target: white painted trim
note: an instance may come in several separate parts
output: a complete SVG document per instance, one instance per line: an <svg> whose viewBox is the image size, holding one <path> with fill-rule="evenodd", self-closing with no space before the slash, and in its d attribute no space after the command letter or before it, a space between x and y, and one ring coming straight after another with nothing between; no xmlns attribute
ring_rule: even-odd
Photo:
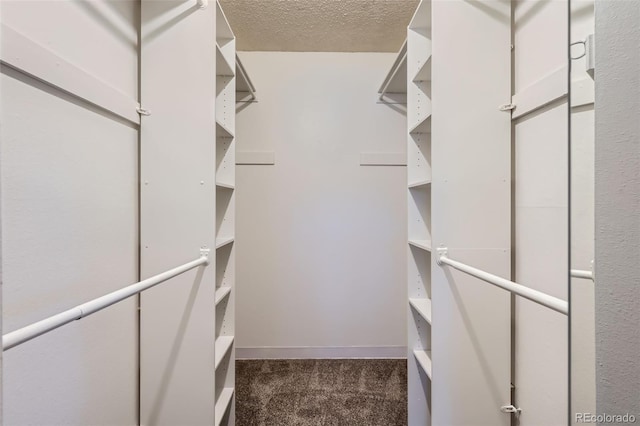
<svg viewBox="0 0 640 426"><path fill-rule="evenodd" d="M106 110L135 124L140 125L140 118L136 110L138 104L136 100L54 53L54 52L26 37L3 23L0 28L0 62L4 65L8 66L32 77L46 84Z"/></svg>
<svg viewBox="0 0 640 426"><path fill-rule="evenodd" d="M379 152L375 153L371 152L364 152L360 154L360 166L407 166L407 157L406 153L401 152L397 152L383 153Z"/></svg>
<svg viewBox="0 0 640 426"><path fill-rule="evenodd" d="M236 359L332 359L355 358L407 358L407 348L403 346L393 346L371 347L356 346L354 347L268 347L236 348Z"/></svg>
<svg viewBox="0 0 640 426"><path fill-rule="evenodd" d="M275 165L275 152L243 151L245 152L236 151L236 165Z"/></svg>
<svg viewBox="0 0 640 426"><path fill-rule="evenodd" d="M567 84L568 74L567 66L563 66L518 92L512 97L512 102L515 106L512 115L512 119L516 119L533 112L553 102L566 96L568 92Z"/></svg>

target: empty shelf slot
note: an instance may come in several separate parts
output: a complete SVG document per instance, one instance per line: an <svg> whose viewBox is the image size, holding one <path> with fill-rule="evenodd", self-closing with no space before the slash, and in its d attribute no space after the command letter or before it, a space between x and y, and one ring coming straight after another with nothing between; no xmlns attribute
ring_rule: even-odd
<svg viewBox="0 0 640 426"><path fill-rule="evenodd" d="M216 241L216 249L220 248L226 245L230 244L234 242L234 237L227 237L225 238L217 238Z"/></svg>
<svg viewBox="0 0 640 426"><path fill-rule="evenodd" d="M431 351L419 350L414 350L414 355L420 366L429 379L433 378L432 377L432 370Z"/></svg>
<svg viewBox="0 0 640 426"><path fill-rule="evenodd" d="M409 302L412 307L427 323L431 324L432 311L431 306L431 300L424 298L410 298Z"/></svg>
<svg viewBox="0 0 640 426"><path fill-rule="evenodd" d="M231 189L231 190L235 189L235 186L233 184L229 183L220 182L216 182L216 186L220 188Z"/></svg>
<svg viewBox="0 0 640 426"><path fill-rule="evenodd" d="M216 120L216 137L221 137L232 138L234 137L234 133L224 125L225 124L218 120Z"/></svg>
<svg viewBox="0 0 640 426"><path fill-rule="evenodd" d="M423 240L409 239L408 243L413 246L429 252L431 252L432 249L430 240Z"/></svg>
<svg viewBox="0 0 640 426"><path fill-rule="evenodd" d="M215 344L215 362L214 367L217 369L220 364L222 360L230 349L232 345L234 340L234 336L221 336L216 339Z"/></svg>
<svg viewBox="0 0 640 426"><path fill-rule="evenodd" d="M225 286L218 288L215 293L215 305L217 305L229 295L231 291L231 287Z"/></svg>
<svg viewBox="0 0 640 426"><path fill-rule="evenodd" d="M408 188L410 189L423 187L431 184L431 180L430 179L427 179L419 181L409 183Z"/></svg>
<svg viewBox="0 0 640 426"><path fill-rule="evenodd" d="M431 55L421 65L418 70L413 80L415 82L431 81Z"/></svg>
<svg viewBox="0 0 640 426"><path fill-rule="evenodd" d="M220 425L225 413L230 405L234 392L234 388L224 388L220 394L215 404L215 422L216 426Z"/></svg>
<svg viewBox="0 0 640 426"><path fill-rule="evenodd" d="M216 42L216 75L221 76L228 76L232 77L235 75L234 71L234 67L232 67L224 56L220 47Z"/></svg>
<svg viewBox="0 0 640 426"><path fill-rule="evenodd" d="M429 114L430 115L426 116L410 129L409 133L415 134L416 133L430 133L431 131L431 115Z"/></svg>

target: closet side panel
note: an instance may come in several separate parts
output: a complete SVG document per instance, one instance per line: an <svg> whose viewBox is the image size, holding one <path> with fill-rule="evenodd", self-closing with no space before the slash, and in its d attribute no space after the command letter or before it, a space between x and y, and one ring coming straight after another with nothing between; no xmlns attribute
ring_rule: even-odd
<svg viewBox="0 0 640 426"><path fill-rule="evenodd" d="M432 159L433 167L432 218L434 252L439 247L448 247L448 257L506 278L510 278L510 166L510 114L498 109L510 101L510 37L511 11L509 2L483 1L437 1L433 3L432 120ZM445 266L436 265L437 253L433 253L432 269L433 328L432 341L433 373L432 396L433 425L442 426L510 425L510 416L501 412L499 407L510 404L510 296L508 292Z"/></svg>
<svg viewBox="0 0 640 426"><path fill-rule="evenodd" d="M214 121L215 83L215 3L210 2L207 8L201 10L195 2L173 1L142 1L141 105L152 114L141 119L141 277L145 278L198 258L202 246L212 249L208 266L202 266L172 279L141 294L141 425L202 425L214 423L214 354L215 320L214 300L215 284L215 125Z"/></svg>
<svg viewBox="0 0 640 426"><path fill-rule="evenodd" d="M66 93L47 83L60 74L56 65L71 63L71 68L85 70L85 89L107 92L116 91L132 105L130 112L134 117L137 98L137 62L139 6L136 2L2 1L2 62L10 61L7 51L19 51L19 60L41 66L38 80L3 63L0 76L1 92L0 103L1 177L3 333L10 332L137 281L138 213L138 131L136 126L81 101L78 93ZM137 423L137 308L132 298L86 318L69 324L3 353L3 424L132 425ZM42 50L59 63L46 63Z"/></svg>
<svg viewBox="0 0 640 426"><path fill-rule="evenodd" d="M567 66L567 1L542 2L525 0L517 2L514 11L514 97L520 104L532 90L543 93L538 87L545 87L555 73L560 73L562 85L552 94L562 98L523 116L515 121L514 161L515 191L514 215L515 251L515 280L521 284L567 301L568 282L568 139L566 94ZM520 426L559 426L567 424L568 396L568 317L518 297L515 307L514 379L515 391L515 405L523 409L520 419Z"/></svg>
<svg viewBox="0 0 640 426"><path fill-rule="evenodd" d="M571 212L571 269L590 270L594 255L595 226L594 217L594 150L595 146L594 81L587 71L587 57L572 61L571 92ZM596 413L595 340L595 283L591 280L572 278L571 283L571 405L572 413ZM594 34L594 0L571 0L571 41L583 40L590 34ZM576 424L575 415L572 420Z"/></svg>

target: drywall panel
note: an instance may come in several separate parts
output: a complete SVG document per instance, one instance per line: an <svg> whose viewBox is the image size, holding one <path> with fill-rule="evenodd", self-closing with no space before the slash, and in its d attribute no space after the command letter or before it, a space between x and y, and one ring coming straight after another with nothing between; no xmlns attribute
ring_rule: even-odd
<svg viewBox="0 0 640 426"><path fill-rule="evenodd" d="M137 131L86 109L52 93L40 84L4 69L2 74L1 135L2 142L3 300L4 332L11 331L137 281L137 136ZM126 425L137 423L137 313L135 300L131 299L5 352L3 370L4 424Z"/></svg>
<svg viewBox="0 0 640 426"><path fill-rule="evenodd" d="M33 1L11 0L3 0L1 6L2 22L37 43L49 49L63 58L133 98L137 98L138 86L138 45L139 3L131 0L67 1L57 1L37 0Z"/></svg>
<svg viewBox="0 0 640 426"><path fill-rule="evenodd" d="M515 281L566 301L568 296L568 156L567 101L565 97L515 121L514 191ZM520 419L521 426L558 426L568 424L568 319L558 313L536 306L525 300L517 299L515 304L514 333L514 365L515 405L523 410ZM567 68L567 48L568 4L566 0L546 2L524 0L517 2L514 11L514 56L515 94L521 93L532 84L543 79L553 71ZM565 83L562 93L568 91Z"/></svg>
<svg viewBox="0 0 640 426"><path fill-rule="evenodd" d="M138 281L138 191L138 133L135 127L52 87L4 66L1 75L2 92L1 117L2 163L3 327L8 332L132 283ZM4 424L135 424L137 420L137 308L133 298L13 349L5 353L3 369ZM90 78L112 88L120 97L131 99L132 109L137 99L137 61L139 5L135 2L96 1L92 2L2 1L2 25L18 33L23 40L42 47L71 67L84 70Z"/></svg>
<svg viewBox="0 0 640 426"><path fill-rule="evenodd" d="M400 106L377 103L376 90L394 58L394 54L302 53L278 53L244 52L242 58L260 94L260 101L239 111L236 124L238 146L241 151L273 151L279 160L272 166L239 165L237 169L237 290L236 309L237 345L238 349L265 348L294 348L280 353L291 354L321 353L308 348L331 348L331 355L385 356L390 352L379 347L406 347L406 257L406 170L403 166L360 167L360 152L405 152L406 116ZM365 348L354 352L351 347Z"/></svg>
<svg viewBox="0 0 640 426"><path fill-rule="evenodd" d="M597 45L596 55L595 138L595 226L596 292L595 301L596 323L596 349L597 413L634 414L636 419L640 418L640 368L637 361L640 350L640 288L638 281L640 274L640 194L638 190L640 186L640 127L638 123L640 112L640 57L638 50L640 43L640 2L615 2L596 0L595 10Z"/></svg>
<svg viewBox="0 0 640 426"><path fill-rule="evenodd" d="M432 231L434 247L449 247L449 257L506 278L510 278L510 128L510 115L498 109L510 100L510 81L511 7L508 2L483 1L479 2L433 2L432 119ZM500 407L510 404L510 294L465 274L437 265L435 252L432 258L432 296L433 326L431 343L433 367L432 398L432 424L437 426L458 425L510 425L510 416L501 412Z"/></svg>
<svg viewBox="0 0 640 426"><path fill-rule="evenodd" d="M571 96L571 224L571 269L590 270L594 255L594 144L595 122L593 99L595 95L593 80L586 71L586 57L572 61ZM593 281L572 277L570 294L571 306L571 376L570 390L572 413L596 413L595 351L595 319L594 300L595 290ZM571 0L571 42L583 40L590 34L594 34L594 0ZM577 56L583 52L583 46L576 46L573 53ZM573 416L572 420L576 425L577 419Z"/></svg>
<svg viewBox="0 0 640 426"><path fill-rule="evenodd" d="M215 248L215 183L216 149L214 101L215 95L215 6L212 1L206 9L200 9L194 1L142 1L141 103L152 115L143 117L141 128L141 277L145 278L199 257L201 247ZM214 423L215 256L212 250L210 264L184 274L144 293L141 298L141 425L201 425Z"/></svg>

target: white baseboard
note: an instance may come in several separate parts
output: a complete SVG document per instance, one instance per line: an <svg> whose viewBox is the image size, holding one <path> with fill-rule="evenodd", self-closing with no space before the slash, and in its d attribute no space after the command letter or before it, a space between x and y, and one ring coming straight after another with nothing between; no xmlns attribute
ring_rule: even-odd
<svg viewBox="0 0 640 426"><path fill-rule="evenodd" d="M407 348L402 346L384 346L382 347L256 347L248 348L236 347L236 359L333 359L356 358L407 358Z"/></svg>

